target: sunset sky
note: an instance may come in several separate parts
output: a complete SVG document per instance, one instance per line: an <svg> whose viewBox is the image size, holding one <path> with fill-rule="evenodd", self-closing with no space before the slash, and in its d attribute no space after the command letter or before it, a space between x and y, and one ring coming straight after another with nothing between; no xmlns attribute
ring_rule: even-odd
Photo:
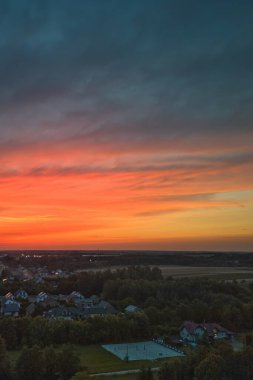
<svg viewBox="0 0 253 380"><path fill-rule="evenodd" d="M253 250L253 0L246 0L0 0L0 249L140 249L195 250Z"/></svg>

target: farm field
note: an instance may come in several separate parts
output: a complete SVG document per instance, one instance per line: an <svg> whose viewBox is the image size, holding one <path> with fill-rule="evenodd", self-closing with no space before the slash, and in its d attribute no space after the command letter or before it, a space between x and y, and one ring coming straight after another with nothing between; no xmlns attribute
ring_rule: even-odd
<svg viewBox="0 0 253 380"><path fill-rule="evenodd" d="M162 265L158 266L161 270L164 276L171 276L180 278L183 277L191 277L200 276L217 277L227 279L231 278L232 279L253 279L253 268L240 267L204 267L182 266L173 266Z"/></svg>
<svg viewBox="0 0 253 380"><path fill-rule="evenodd" d="M191 266L169 265L155 265L157 266L150 265L150 267L157 267L162 270L162 274L166 277L171 276L177 278L203 276L217 279L232 280L240 279L251 280L253 281L253 268L241 267L228 267L206 266ZM98 267L95 269L86 269L78 270L77 273L88 271L100 271L109 270L113 271L124 268L128 267L124 265L122 266L108 266Z"/></svg>

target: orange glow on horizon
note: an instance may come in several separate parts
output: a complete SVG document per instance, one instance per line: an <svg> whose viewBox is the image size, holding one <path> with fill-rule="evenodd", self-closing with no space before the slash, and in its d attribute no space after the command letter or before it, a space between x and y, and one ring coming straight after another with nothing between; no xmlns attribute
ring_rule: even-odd
<svg viewBox="0 0 253 380"><path fill-rule="evenodd" d="M159 154L148 160L149 151L138 155L134 153L97 153L95 165L93 152L70 148L67 152L58 151L44 152L40 149L30 147L26 155L19 151L9 154L3 154L2 173L0 187L1 200L0 211L0 223L1 249L26 248L71 248L84 249L109 248L168 249L239 249L248 250L252 249L253 214L252 163L246 161L237 165L220 162L205 162L193 152L186 158L173 158L173 155Z"/></svg>

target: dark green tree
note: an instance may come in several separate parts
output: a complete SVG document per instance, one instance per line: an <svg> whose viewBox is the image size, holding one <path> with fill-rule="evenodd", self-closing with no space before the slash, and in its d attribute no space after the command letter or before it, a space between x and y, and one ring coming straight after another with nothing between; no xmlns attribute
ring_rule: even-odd
<svg viewBox="0 0 253 380"><path fill-rule="evenodd" d="M177 359L173 361L169 361L169 362L164 364L159 371L158 376L159 380L183 380L186 373L184 360L181 360Z"/></svg>
<svg viewBox="0 0 253 380"><path fill-rule="evenodd" d="M151 368L142 368L141 371L138 376L138 380L153 380L154 376L153 378L153 372L152 374Z"/></svg>
<svg viewBox="0 0 253 380"><path fill-rule="evenodd" d="M222 357L213 353L211 353L204 359L203 359L195 369L194 374L194 380L223 380L224 374L224 361Z"/></svg>
<svg viewBox="0 0 253 380"><path fill-rule="evenodd" d="M88 380L90 378L88 374L86 373L88 372L83 371L85 372L78 372L70 379L73 380Z"/></svg>
<svg viewBox="0 0 253 380"><path fill-rule="evenodd" d="M0 335L0 379L3 380L7 380L11 379L11 374L9 362L7 353L4 340Z"/></svg>
<svg viewBox="0 0 253 380"><path fill-rule="evenodd" d="M18 358L16 365L16 371L18 375L18 380L45 380L45 360L43 352L38 346L34 346L30 348L24 347L21 352Z"/></svg>
<svg viewBox="0 0 253 380"><path fill-rule="evenodd" d="M55 351L52 347L46 347L44 351L45 369L45 379L48 380L57 380L58 378L57 358L57 355Z"/></svg>
<svg viewBox="0 0 253 380"><path fill-rule="evenodd" d="M60 351L57 355L58 380L69 380L80 368L80 361L79 357L70 346L65 346L62 351Z"/></svg>

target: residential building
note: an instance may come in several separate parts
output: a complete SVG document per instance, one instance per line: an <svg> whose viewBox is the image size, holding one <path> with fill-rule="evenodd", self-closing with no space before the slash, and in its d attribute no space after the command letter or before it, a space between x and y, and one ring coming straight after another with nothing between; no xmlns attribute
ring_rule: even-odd
<svg viewBox="0 0 253 380"><path fill-rule="evenodd" d="M228 330L221 326L216 323L197 323L190 321L185 321L180 328L180 337L185 341L196 343L203 338L206 337L210 340L230 339L234 334Z"/></svg>

